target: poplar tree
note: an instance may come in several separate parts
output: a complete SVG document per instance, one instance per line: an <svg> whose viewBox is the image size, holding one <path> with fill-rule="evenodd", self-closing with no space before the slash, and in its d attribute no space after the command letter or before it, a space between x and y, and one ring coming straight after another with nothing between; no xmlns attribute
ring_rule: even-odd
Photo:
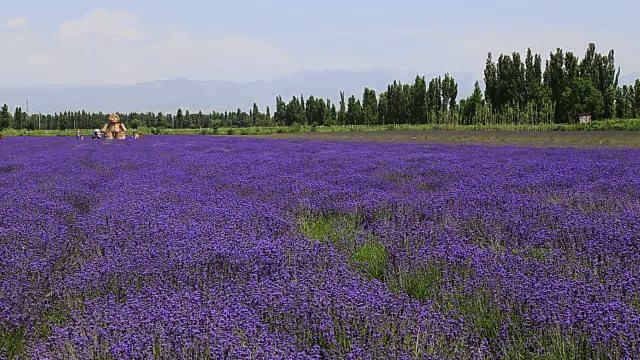
<svg viewBox="0 0 640 360"><path fill-rule="evenodd" d="M378 124L381 125L386 125L388 122L387 118L388 120L387 114L388 110L387 93L388 92L384 91L380 93L378 101Z"/></svg>
<svg viewBox="0 0 640 360"><path fill-rule="evenodd" d="M337 121L339 125L345 125L346 123L346 111L345 96L343 91L340 91L340 95L339 110L337 116Z"/></svg>
<svg viewBox="0 0 640 360"><path fill-rule="evenodd" d="M10 128L12 125L12 118L7 104L4 104L1 109L0 112L0 130L7 129L5 128Z"/></svg>
<svg viewBox="0 0 640 360"><path fill-rule="evenodd" d="M427 119L427 87L425 78L420 76L416 76L414 84L412 88L412 105L411 112L413 121L419 124L426 123Z"/></svg>
<svg viewBox="0 0 640 360"><path fill-rule="evenodd" d="M364 119L364 124L369 125L374 125L378 123L378 102L375 90L370 89L365 86L363 96L362 107Z"/></svg>

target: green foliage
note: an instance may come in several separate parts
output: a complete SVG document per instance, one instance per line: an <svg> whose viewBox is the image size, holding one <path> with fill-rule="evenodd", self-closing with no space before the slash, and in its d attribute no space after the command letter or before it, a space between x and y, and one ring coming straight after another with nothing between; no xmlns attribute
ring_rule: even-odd
<svg viewBox="0 0 640 360"><path fill-rule="evenodd" d="M488 103L495 107L499 107L500 101L498 95L498 86L497 69L495 64L493 60L492 53L488 52L486 61L484 73L485 91L485 98Z"/></svg>
<svg viewBox="0 0 640 360"><path fill-rule="evenodd" d="M481 111L482 106L484 105L482 97L482 92L478 81L476 81L474 85L474 91L471 96L467 99L462 99L460 107L462 112L465 119L475 119L476 117Z"/></svg>
<svg viewBox="0 0 640 360"><path fill-rule="evenodd" d="M352 214L347 214L332 213L319 215L305 214L300 216L298 222L298 226L301 232L307 237L315 240L337 244L342 243L348 244L354 241L359 229L360 220L360 216Z"/></svg>
<svg viewBox="0 0 640 360"><path fill-rule="evenodd" d="M470 320L480 335L487 339L490 348L494 353L499 351L500 343L501 329L503 321L507 320L506 313L502 312L498 305L493 302L488 291L478 290L473 294L466 294L462 293L458 296L456 310Z"/></svg>
<svg viewBox="0 0 640 360"><path fill-rule="evenodd" d="M358 100L353 94L348 100L346 118L346 125L363 125L363 113L362 106L359 99Z"/></svg>
<svg viewBox="0 0 640 360"><path fill-rule="evenodd" d="M388 123L388 108L387 93L388 92L384 91L379 95L378 106L378 119L377 124L382 125L384 125Z"/></svg>
<svg viewBox="0 0 640 360"><path fill-rule="evenodd" d="M537 125L539 130L555 126L565 131L565 124L575 124L579 113L591 113L593 120L640 117L640 79L633 85L618 86L620 70L615 64L614 50L602 55L596 52L595 44L590 43L582 59L570 52L566 52L559 48L551 52L543 70L542 57L528 49L524 58L520 53L500 54L496 62L490 51L487 55L484 72L485 92L476 81L472 96L458 101L458 84L449 73L428 80L418 75L412 85L394 81L377 96L374 90L365 87L361 99L353 95L345 100L345 93L341 90L338 108L331 101L310 96L306 99L294 96L286 103L278 94L273 117L268 106L266 113L261 113L258 104L254 102L248 113L242 110L208 113L195 113L179 108L175 114L141 113L120 114L122 122L132 129L153 129L154 134L165 133L163 129L171 129L170 133L180 130L197 129L200 134L251 134L275 132L299 132L314 122L313 132L323 127L341 126L416 125L434 124L440 128L457 129L462 125L470 125L479 130ZM17 106L13 116L5 103L0 112L0 130L13 129L19 131L83 129L101 128L107 121L107 114L80 111L51 114L26 114ZM230 130L239 128L255 128L260 130ZM292 127L295 123L299 126L284 131L281 127Z"/></svg>
<svg viewBox="0 0 640 360"><path fill-rule="evenodd" d="M427 86L426 81L424 77L417 76L413 85L412 90L412 106L411 110L413 122L422 123L426 122L428 113L427 102Z"/></svg>
<svg viewBox="0 0 640 360"><path fill-rule="evenodd" d="M429 83L427 93L428 122L430 123L439 122L439 120L443 111L442 88L442 82L440 77L432 79Z"/></svg>
<svg viewBox="0 0 640 360"><path fill-rule="evenodd" d="M7 104L4 104L1 109L0 112L0 130L3 130L12 127L12 118L8 108Z"/></svg>
<svg viewBox="0 0 640 360"><path fill-rule="evenodd" d="M295 95L286 106L286 110L285 125L290 126L294 126L295 123L299 126L307 123L306 111L303 104L302 98L298 99Z"/></svg>
<svg viewBox="0 0 640 360"><path fill-rule="evenodd" d="M458 86L454 78L447 73L446 73L442 82L442 102L444 111L452 112L456 110L456 100L458 93Z"/></svg>
<svg viewBox="0 0 640 360"><path fill-rule="evenodd" d="M339 110L337 114L337 121L339 125L345 125L346 123L346 112L345 95L343 91L341 91L340 94Z"/></svg>
<svg viewBox="0 0 640 360"><path fill-rule="evenodd" d="M482 132L487 131L640 131L640 119L616 119L596 121L586 124L565 124L541 123L521 121L508 122L500 121L489 121L491 112L486 104L480 108L476 114L479 123L463 124L450 123L434 124L392 124L372 126L363 125L343 126L338 125L328 126L316 125L302 126L298 124L292 124L292 126L250 127L241 128L233 127L228 127L193 129L177 129L140 127L136 130L143 135L202 135L213 136L218 135L247 136L292 133L317 132L361 132L394 131L400 130L407 131L425 130L468 131ZM5 136L64 136L75 137L77 131L72 129L62 130L24 130L6 129L1 133ZM80 129L81 133L85 134L85 140L93 130L89 129ZM501 114L505 117L509 114Z"/></svg>
<svg viewBox="0 0 640 360"><path fill-rule="evenodd" d="M437 264L429 263L425 268L416 270L415 272L407 274L400 274L399 277L400 288L410 297L420 301L428 299L434 299L438 297L443 279L443 274L442 270Z"/></svg>
<svg viewBox="0 0 640 360"><path fill-rule="evenodd" d="M24 340L25 332L23 328L13 329L15 330L4 329L0 326L0 358L12 359L19 356L23 353L24 349Z"/></svg>
<svg viewBox="0 0 640 360"><path fill-rule="evenodd" d="M378 124L379 115L378 112L378 102L375 91L365 87L363 96L362 109L362 115L365 125L374 125Z"/></svg>
<svg viewBox="0 0 640 360"><path fill-rule="evenodd" d="M26 118L27 114L23 113L21 107L16 107L13 119L13 127L16 129L22 129L26 127L24 121Z"/></svg>
<svg viewBox="0 0 640 360"><path fill-rule="evenodd" d="M319 124L323 124L327 122L328 114L330 110L327 106L324 100L320 98L317 99L310 95L307 101L305 110L307 121L312 124L316 124L316 128Z"/></svg>
<svg viewBox="0 0 640 360"><path fill-rule="evenodd" d="M595 121L585 124L574 124L570 126L563 126L557 129L559 130L588 131L640 131L640 119L611 119L609 120Z"/></svg>
<svg viewBox="0 0 640 360"><path fill-rule="evenodd" d="M352 259L362 270L366 272L369 277L383 281L384 279L387 267L387 249L380 243L373 240L368 240L362 245L356 248L356 249L352 254Z"/></svg>

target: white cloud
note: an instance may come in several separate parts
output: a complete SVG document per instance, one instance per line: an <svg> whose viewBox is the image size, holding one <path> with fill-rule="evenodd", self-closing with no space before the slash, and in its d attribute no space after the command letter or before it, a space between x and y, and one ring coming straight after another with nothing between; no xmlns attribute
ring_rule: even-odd
<svg viewBox="0 0 640 360"><path fill-rule="evenodd" d="M640 70L637 65L640 58L640 44L636 42L627 33L604 34L600 33L596 34L580 30L549 29L536 31L516 31L509 33L483 31L455 37L448 42L449 47L448 58L451 63L460 67L473 68L476 73L482 73L487 53L491 52L495 61L501 53L510 54L516 51L524 55L529 46L533 53L538 53L542 56L544 65L544 60L549 58L549 54L559 47L565 52L571 51L580 58L584 56L588 43L593 41L596 45L596 51L605 54L612 48L616 51L616 65L621 67L622 73L628 73Z"/></svg>
<svg viewBox="0 0 640 360"><path fill-rule="evenodd" d="M141 17L127 11L114 11L101 8L97 8L80 19L66 22L60 25L59 30L56 36L61 38L79 36L93 36L122 37L132 39L143 38L143 31L136 27L135 23L141 23Z"/></svg>
<svg viewBox="0 0 640 360"><path fill-rule="evenodd" d="M593 31L577 29L548 28L543 30L522 28L511 31L496 31L484 28L461 28L451 31L435 27L400 28L383 29L365 34L332 34L333 40L345 46L339 50L342 54L322 54L321 58L338 59L348 54L348 47L363 43L372 38L376 40L378 47L381 51L363 56L363 52L372 51L373 46L352 51L358 55L344 57L344 61L355 67L373 67L377 66L408 69L415 69L424 73L438 73L462 71L469 72L477 78L482 78L487 53L491 51L495 61L501 53L510 54L516 51L524 55L529 46L534 53L540 53L544 61L558 46L566 51L571 51L582 58L589 42L595 42L597 52L606 54L612 47L616 51L616 65L621 67L622 73L640 72L640 45L629 33Z"/></svg>
<svg viewBox="0 0 640 360"><path fill-rule="evenodd" d="M167 26L156 28L145 22L141 15L127 11L97 8L81 17L64 21L50 34L42 34L28 28L26 19L20 18L10 19L0 31L0 42L4 49L11 49L12 56L0 57L0 68L6 70L0 79L0 83L27 83L128 84L174 77L242 81L266 79L310 68L345 68L360 69L383 67L399 70L415 70L425 74L466 71L481 79L487 52L491 51L495 55L516 51L525 52L528 46L545 57L558 46L582 56L589 41L596 42L598 52L606 52L611 48L616 48L616 63L622 67L622 73L640 72L640 45L629 33L590 33L591 29L552 29L540 30L518 29L507 33L484 28L461 28L451 31L436 27L381 29L373 32L313 33L299 35L303 41L284 49L268 39L223 33L193 33L179 27Z"/></svg>
<svg viewBox="0 0 640 360"><path fill-rule="evenodd" d="M296 60L294 56L286 51L277 48L266 40L223 34L213 34L197 37L183 30L174 29L167 34L152 41L144 46L144 52L152 57L141 57L140 61L147 63L152 59L158 59L158 67L171 76L197 76L198 73L203 74L209 71L216 73L218 78L224 78L228 77L237 78L244 73L244 77L248 79L267 76L273 74L286 73L296 69Z"/></svg>
<svg viewBox="0 0 640 360"><path fill-rule="evenodd" d="M4 26L7 28L11 29L16 28L27 28L27 19L23 17L13 17L15 18L11 18L6 21Z"/></svg>
<svg viewBox="0 0 640 360"><path fill-rule="evenodd" d="M29 31L18 33L0 32L0 43L9 45L18 56L0 57L0 67L8 70L0 82L9 83L37 82L42 83L110 84L118 83L129 84L166 78L181 77L196 79L211 79L245 81L273 77L299 70L298 59L289 52L263 39L237 36L228 34L194 34L177 27L157 29L145 23L141 16L125 11L117 11L98 8L79 19L63 22L55 32L46 36Z"/></svg>

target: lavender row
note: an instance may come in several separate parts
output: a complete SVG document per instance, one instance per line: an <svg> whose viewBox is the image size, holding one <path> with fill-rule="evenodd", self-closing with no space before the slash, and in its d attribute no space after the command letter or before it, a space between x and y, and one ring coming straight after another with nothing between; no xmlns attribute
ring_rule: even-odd
<svg viewBox="0 0 640 360"><path fill-rule="evenodd" d="M0 259L0 354L40 358L435 358L576 357L599 358L634 358L640 351L640 325L639 152L634 150L593 150L267 140L208 137L154 136L141 141L81 142L60 138L9 139L2 143L0 166Z"/></svg>

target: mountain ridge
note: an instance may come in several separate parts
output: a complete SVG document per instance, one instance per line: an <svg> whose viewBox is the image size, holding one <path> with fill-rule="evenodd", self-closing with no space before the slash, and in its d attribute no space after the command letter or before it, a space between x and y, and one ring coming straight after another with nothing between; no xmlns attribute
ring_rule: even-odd
<svg viewBox="0 0 640 360"><path fill-rule="evenodd" d="M619 80L619 85L634 85L636 80L640 78L640 72L636 73L632 73L623 75L620 75Z"/></svg>
<svg viewBox="0 0 640 360"><path fill-rule="evenodd" d="M425 76L427 82L433 78L445 74L424 74L417 71L396 71L384 68L376 68L364 70L336 69L322 69L304 70L267 80L258 80L246 82L235 82L227 80L194 80L183 77L156 80L130 84L85 85L67 84L40 84L18 85L14 84L0 85L0 103L9 105L10 109L20 106L26 111L26 99L29 99L30 113L58 113L66 111L111 112L154 112L173 113L179 108L193 112L199 112L249 110L255 102L263 113L269 107L273 113L276 97L281 96L286 103L294 96L307 98L311 95L317 98L329 99L337 105L339 100L340 91L344 91L346 97L353 95L360 99L365 87L376 90L377 95L395 80L404 83L413 83L417 75ZM458 100L470 96L477 80L484 89L483 81L464 71L450 72L458 84ZM636 79L640 78L640 73L620 75L620 85L634 84Z"/></svg>
<svg viewBox="0 0 640 360"><path fill-rule="evenodd" d="M247 82L235 82L227 80L193 80L183 77L156 80L130 84L85 85L65 84L18 85L12 84L4 85L0 84L0 103L6 103L12 109L19 105L26 111L25 100L29 99L31 113L57 113L66 111L111 112L174 112L179 108L193 112L235 111L239 108L246 111L251 108L254 102L258 105L261 111L274 108L276 96L281 96L286 103L293 96L313 96L317 98L330 99L337 105L340 91L344 91L347 98L351 95L361 98L365 87L376 90L377 95L395 80L404 83L413 83L417 75L424 75L427 81L442 74L422 74L412 71L397 71L381 68L363 70L329 69L305 70L267 80L258 80ZM467 97L472 91L476 79L468 73L461 71L450 73L459 84L459 98Z"/></svg>

